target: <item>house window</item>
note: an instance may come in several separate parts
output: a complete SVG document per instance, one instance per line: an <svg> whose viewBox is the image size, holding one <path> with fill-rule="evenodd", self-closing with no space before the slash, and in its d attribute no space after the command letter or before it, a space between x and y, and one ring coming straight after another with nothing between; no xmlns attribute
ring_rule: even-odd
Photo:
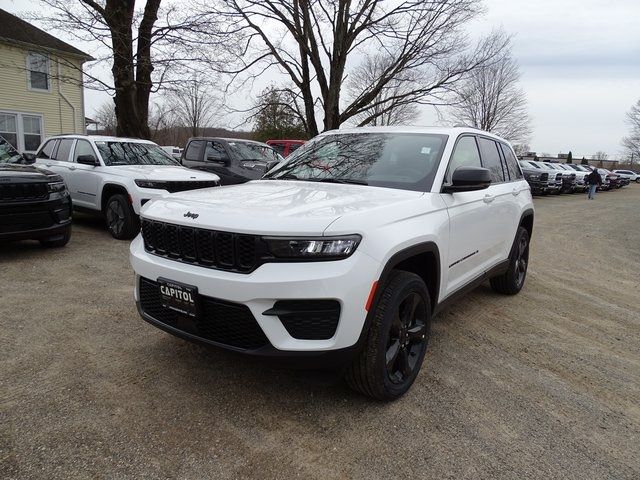
<svg viewBox="0 0 640 480"><path fill-rule="evenodd" d="M24 148L25 151L36 151L42 140L42 120L40 116L22 115L23 128Z"/></svg>
<svg viewBox="0 0 640 480"><path fill-rule="evenodd" d="M33 52L29 52L27 58L28 82L29 88L33 90L39 90L50 91L50 70L49 57L45 54Z"/></svg>
<svg viewBox="0 0 640 480"><path fill-rule="evenodd" d="M14 114L0 113L0 134L3 138L17 149L18 149L17 117L18 116Z"/></svg>
<svg viewBox="0 0 640 480"><path fill-rule="evenodd" d="M20 152L35 152L43 139L43 116L38 114L7 111L0 111L0 134Z"/></svg>

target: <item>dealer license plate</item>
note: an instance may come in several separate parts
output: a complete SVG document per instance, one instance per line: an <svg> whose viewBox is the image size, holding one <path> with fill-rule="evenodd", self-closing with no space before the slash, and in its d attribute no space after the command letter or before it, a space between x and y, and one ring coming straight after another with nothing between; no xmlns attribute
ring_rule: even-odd
<svg viewBox="0 0 640 480"><path fill-rule="evenodd" d="M163 307L170 309L191 317L196 317L198 312L198 292L197 287L184 284L161 278L158 279L161 298L161 302Z"/></svg>

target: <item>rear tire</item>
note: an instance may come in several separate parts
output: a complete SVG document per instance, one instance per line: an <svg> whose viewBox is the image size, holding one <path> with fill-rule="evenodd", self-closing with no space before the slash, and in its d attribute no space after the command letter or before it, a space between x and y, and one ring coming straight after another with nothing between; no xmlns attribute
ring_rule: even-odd
<svg viewBox="0 0 640 480"><path fill-rule="evenodd" d="M71 232L72 228L70 224L62 235L56 236L38 240L42 246L46 248L60 248L65 246L69 241L71 237Z"/></svg>
<svg viewBox="0 0 640 480"><path fill-rule="evenodd" d="M394 400L400 397L411 387L417 376L423 362L430 334L431 310L430 300L427 288L424 282L418 275L404 271L392 271L378 302L372 322L366 335L362 349L347 370L345 379L352 388L367 396L384 401Z"/></svg>
<svg viewBox="0 0 640 480"><path fill-rule="evenodd" d="M507 272L503 274L490 279L490 284L493 290L499 293L510 295L515 295L521 290L525 282L528 265L529 251L529 232L523 227L519 227L517 231L516 235L509 259L509 264Z"/></svg>
<svg viewBox="0 0 640 480"><path fill-rule="evenodd" d="M105 207L104 214L109 232L114 238L124 240L133 238L138 232L140 228L139 219L135 213L127 197L123 194L115 194L108 199Z"/></svg>

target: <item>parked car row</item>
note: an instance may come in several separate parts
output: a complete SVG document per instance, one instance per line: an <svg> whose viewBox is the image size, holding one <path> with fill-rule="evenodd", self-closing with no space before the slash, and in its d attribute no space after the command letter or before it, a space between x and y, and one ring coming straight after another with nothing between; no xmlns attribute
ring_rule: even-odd
<svg viewBox="0 0 640 480"><path fill-rule="evenodd" d="M587 176L596 168L589 165L553 163L528 160L521 160L519 163L525 177L534 195L541 195L583 192L588 189L588 183ZM631 171L616 171L612 172L606 169L598 167L597 169L602 179L602 185L597 188L601 190L609 190L628 185L631 180L640 182L639 176ZM617 172L625 172L624 174Z"/></svg>

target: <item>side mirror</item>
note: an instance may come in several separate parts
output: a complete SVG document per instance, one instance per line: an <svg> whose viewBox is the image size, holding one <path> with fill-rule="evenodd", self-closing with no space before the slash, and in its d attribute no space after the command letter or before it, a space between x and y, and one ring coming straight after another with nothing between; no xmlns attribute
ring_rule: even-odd
<svg viewBox="0 0 640 480"><path fill-rule="evenodd" d="M24 161L23 163L28 164L34 164L36 161L36 155L32 153L25 153L21 155Z"/></svg>
<svg viewBox="0 0 640 480"><path fill-rule="evenodd" d="M281 163L278 161L270 161L272 162L268 162L266 166L265 173L269 172L270 171L278 165Z"/></svg>
<svg viewBox="0 0 640 480"><path fill-rule="evenodd" d="M227 157L223 157L207 156L207 161L217 163L227 167L231 165L231 160Z"/></svg>
<svg viewBox="0 0 640 480"><path fill-rule="evenodd" d="M491 175L489 169L480 167L462 166L459 167L453 172L451 185L446 185L442 188L444 193L450 193L470 191L475 191L485 189L491 184Z"/></svg>
<svg viewBox="0 0 640 480"><path fill-rule="evenodd" d="M90 154L86 155L79 155L76 160L77 163L86 165L95 166L99 166L100 164L96 157L93 155Z"/></svg>

